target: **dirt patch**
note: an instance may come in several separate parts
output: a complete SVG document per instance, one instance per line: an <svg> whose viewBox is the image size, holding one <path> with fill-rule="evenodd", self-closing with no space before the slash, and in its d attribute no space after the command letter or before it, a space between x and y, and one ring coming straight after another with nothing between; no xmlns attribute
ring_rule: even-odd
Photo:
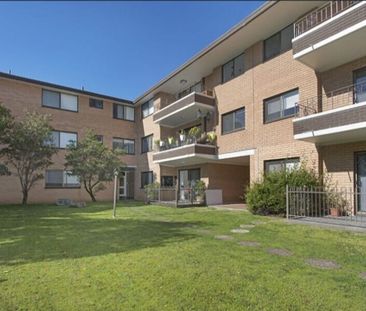
<svg viewBox="0 0 366 311"><path fill-rule="evenodd" d="M219 235L215 236L215 239L224 240L231 240L235 239L231 236L225 235Z"/></svg>
<svg viewBox="0 0 366 311"><path fill-rule="evenodd" d="M364 280L366 280L366 272L363 272L358 275Z"/></svg>
<svg viewBox="0 0 366 311"><path fill-rule="evenodd" d="M267 251L269 254L275 255L282 256L288 257L286 256L291 256L294 254L288 250L284 249L276 248L271 248L267 249Z"/></svg>
<svg viewBox="0 0 366 311"><path fill-rule="evenodd" d="M259 247L260 245L260 243L259 242L249 241L240 241L238 244L241 246L255 247Z"/></svg>
<svg viewBox="0 0 366 311"><path fill-rule="evenodd" d="M308 259L307 258L306 263L313 267L315 267L323 269L337 269L341 267L340 265L335 262L330 260L318 259Z"/></svg>
<svg viewBox="0 0 366 311"><path fill-rule="evenodd" d="M231 232L234 233L241 233L241 234L245 233L249 233L249 230L238 228L236 229L232 229Z"/></svg>
<svg viewBox="0 0 366 311"><path fill-rule="evenodd" d="M252 224L242 224L241 223L240 228L249 229L253 228L256 226Z"/></svg>

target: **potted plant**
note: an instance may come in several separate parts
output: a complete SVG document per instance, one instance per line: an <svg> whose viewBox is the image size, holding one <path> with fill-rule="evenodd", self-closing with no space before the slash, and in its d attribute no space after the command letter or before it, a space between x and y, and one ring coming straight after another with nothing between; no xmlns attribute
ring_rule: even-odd
<svg viewBox="0 0 366 311"><path fill-rule="evenodd" d="M204 203L205 197L206 185L204 181L200 180L199 180L195 182L192 188L192 189L194 192L195 196L195 200L199 202L200 203Z"/></svg>
<svg viewBox="0 0 366 311"><path fill-rule="evenodd" d="M213 145L214 144L215 144L217 137L216 133L213 131L211 131L207 133L207 139L208 143Z"/></svg>
<svg viewBox="0 0 366 311"><path fill-rule="evenodd" d="M196 127L192 127L189 131L188 134L193 140L195 142L200 138L202 131L200 127L194 126Z"/></svg>
<svg viewBox="0 0 366 311"><path fill-rule="evenodd" d="M176 141L174 137L170 136L169 138L168 136L168 143L169 147L175 147L176 143Z"/></svg>
<svg viewBox="0 0 366 311"><path fill-rule="evenodd" d="M184 130L180 130L179 133L180 142L182 143L185 142L186 138L186 134Z"/></svg>
<svg viewBox="0 0 366 311"><path fill-rule="evenodd" d="M334 217L338 217L343 216L345 215L347 202L342 196L341 194L335 191L331 190L330 190L327 195L328 202L329 206L330 215Z"/></svg>

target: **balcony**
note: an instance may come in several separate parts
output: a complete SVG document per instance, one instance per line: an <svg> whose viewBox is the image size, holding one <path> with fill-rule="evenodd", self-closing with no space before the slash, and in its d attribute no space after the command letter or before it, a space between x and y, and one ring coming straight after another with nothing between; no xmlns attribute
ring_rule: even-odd
<svg viewBox="0 0 366 311"><path fill-rule="evenodd" d="M191 122L196 121L199 115L206 115L214 111L215 107L215 101L214 97L206 94L193 92L182 98L159 110L154 113L153 118L154 123L158 124L162 126L174 128L187 124Z"/></svg>
<svg viewBox="0 0 366 311"><path fill-rule="evenodd" d="M328 93L321 96L308 99L298 104L298 114L297 118L293 120L294 139L320 144L334 144L361 141L364 141L366 136L366 82L364 82L339 89Z"/></svg>
<svg viewBox="0 0 366 311"><path fill-rule="evenodd" d="M210 160L214 160L217 153L216 142L216 134L213 132L205 133L197 132L197 137L184 134L180 135L181 136L178 140L171 136L165 140L158 142L160 146L156 146L159 151L153 154L153 162L169 166L177 166L201 164Z"/></svg>
<svg viewBox="0 0 366 311"><path fill-rule="evenodd" d="M333 68L364 56L364 52L366 48L366 10L366 1L330 1L323 6L314 10L303 17L294 24L294 38L292 41L294 58L320 72Z"/></svg>

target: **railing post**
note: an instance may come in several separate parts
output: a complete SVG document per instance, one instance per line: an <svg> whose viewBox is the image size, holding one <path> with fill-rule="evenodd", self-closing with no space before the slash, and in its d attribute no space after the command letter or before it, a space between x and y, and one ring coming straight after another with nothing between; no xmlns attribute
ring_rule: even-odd
<svg viewBox="0 0 366 311"><path fill-rule="evenodd" d="M289 220L289 191L288 184L286 184L286 219Z"/></svg>

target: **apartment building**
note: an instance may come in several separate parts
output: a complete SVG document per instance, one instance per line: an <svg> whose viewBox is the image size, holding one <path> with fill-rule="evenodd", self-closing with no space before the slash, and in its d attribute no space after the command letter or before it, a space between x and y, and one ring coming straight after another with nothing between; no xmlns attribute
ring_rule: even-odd
<svg viewBox="0 0 366 311"><path fill-rule="evenodd" d="M198 180L204 180L208 188L207 199L211 202L237 202L243 200L244 188L267 171L292 168L303 162L322 173L327 173L338 186L366 188L366 140L363 135L366 131L366 53L364 48L366 44L366 1L268 1L245 19L132 102L53 85L2 74L0 78L0 100L20 116L24 107L45 112L52 112L56 130L75 132L81 137L85 128L93 128L105 138L105 143L112 146L115 137L115 144L133 144L135 152L124 158L128 166L120 181L120 198L144 199L143 186L157 180L165 187L179 187L182 201L185 190ZM78 97L79 112L51 109L41 103L48 89ZM81 188L48 189L47 181L31 194L31 201L53 201L58 197L87 198ZM15 179L11 183L9 177L0 177L1 201L15 202L18 197ZM121 116L132 114L124 109L134 109L134 120L116 120L117 106L122 108ZM103 109L91 108L90 100L103 101ZM111 186L99 196L106 200L111 198ZM55 167L62 167L63 153L59 152ZM361 197L355 209L364 210L366 206Z"/></svg>

